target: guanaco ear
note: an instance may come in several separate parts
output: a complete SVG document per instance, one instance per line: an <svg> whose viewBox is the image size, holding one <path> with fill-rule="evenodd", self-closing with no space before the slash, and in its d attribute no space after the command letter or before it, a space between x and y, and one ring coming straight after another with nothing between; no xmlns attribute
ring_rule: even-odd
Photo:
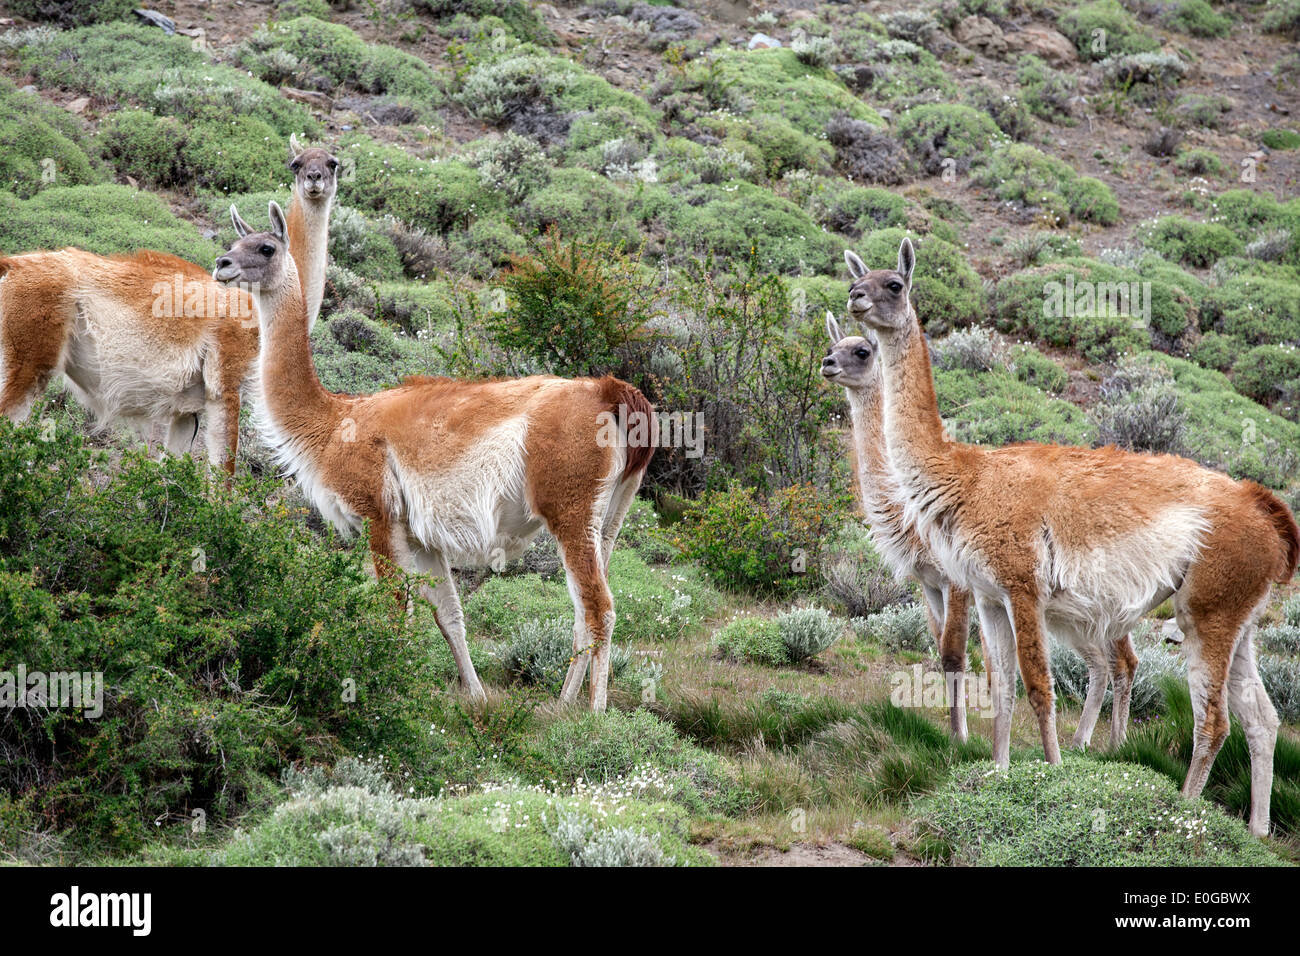
<svg viewBox="0 0 1300 956"><path fill-rule="evenodd" d="M236 207L232 204L230 211L232 223L239 237L242 238L253 232L252 228L243 220L238 212Z"/></svg>
<svg viewBox="0 0 1300 956"><path fill-rule="evenodd" d="M290 149L293 157L297 157L305 149L299 143L294 133L291 133L289 140Z"/></svg>
<svg viewBox="0 0 1300 956"><path fill-rule="evenodd" d="M271 200L268 207L272 233L278 240L287 245L288 243L288 236L287 223L283 212L276 201Z"/></svg>
<svg viewBox="0 0 1300 956"><path fill-rule="evenodd" d="M905 283L910 290L915 262L915 253L909 238L905 237L900 244L897 267L897 271L902 277Z"/></svg>
<svg viewBox="0 0 1300 956"><path fill-rule="evenodd" d="M854 280L858 279L865 275L868 271L862 259L854 252L850 250L846 250L844 254L844 259Z"/></svg>
<svg viewBox="0 0 1300 956"><path fill-rule="evenodd" d="M839 326L833 314L828 310L826 313L826 328L832 345L838 344L844 337Z"/></svg>

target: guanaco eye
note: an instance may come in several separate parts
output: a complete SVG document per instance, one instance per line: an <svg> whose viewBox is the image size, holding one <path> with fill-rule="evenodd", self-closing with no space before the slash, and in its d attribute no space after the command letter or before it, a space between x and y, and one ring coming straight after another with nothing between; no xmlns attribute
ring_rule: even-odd
<svg viewBox="0 0 1300 956"><path fill-rule="evenodd" d="M899 282L895 280L887 283L887 288L892 292L896 294L902 291L903 285Z"/></svg>
<svg viewBox="0 0 1300 956"><path fill-rule="evenodd" d="M295 160L288 165L292 172L296 173L300 171L301 167L301 161Z"/></svg>
<svg viewBox="0 0 1300 956"><path fill-rule="evenodd" d="M263 256L268 258L272 257L275 252L275 247L269 244L263 244L259 249L259 251Z"/></svg>
<svg viewBox="0 0 1300 956"><path fill-rule="evenodd" d="M870 351L864 347L860 347L854 351L854 355L860 359L867 359L870 355Z"/></svg>
<svg viewBox="0 0 1300 956"><path fill-rule="evenodd" d="M340 164L336 159L331 158L328 163L328 165L331 171L335 171L339 168Z"/></svg>

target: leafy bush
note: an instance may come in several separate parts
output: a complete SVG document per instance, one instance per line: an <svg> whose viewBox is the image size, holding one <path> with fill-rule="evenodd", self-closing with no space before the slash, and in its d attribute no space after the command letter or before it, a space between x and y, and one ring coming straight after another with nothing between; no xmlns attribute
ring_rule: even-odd
<svg viewBox="0 0 1300 956"><path fill-rule="evenodd" d="M1262 24L1264 29L1268 32L1280 34L1292 38L1300 38L1300 2L1296 0L1270 0Z"/></svg>
<svg viewBox="0 0 1300 956"><path fill-rule="evenodd" d="M1066 754L1062 766L1034 761L1013 764L1008 770L991 774L984 768L960 768L948 784L919 806L932 855L946 861L980 865L1091 866L1204 866L1281 865L1278 857L1249 835L1244 825L1204 800L1186 803L1170 781L1145 768L1120 764L1105 765L1082 755Z"/></svg>
<svg viewBox="0 0 1300 956"><path fill-rule="evenodd" d="M281 136L315 134L319 127L305 108L282 97L277 89L230 66L212 62L206 54L194 48L187 37L163 35L157 28L129 23L114 23L62 32L39 44L28 44L17 51L23 67L31 72L42 85L69 88L110 101L126 101L187 122L201 119L216 122L229 121L232 114L266 123Z"/></svg>
<svg viewBox="0 0 1300 956"><path fill-rule="evenodd" d="M876 644L893 653L905 651L920 652L933 654L936 650L929 630L925 610L918 604L886 608L865 618L856 618L851 622L857 639Z"/></svg>
<svg viewBox="0 0 1300 956"><path fill-rule="evenodd" d="M193 262L207 264L214 261L219 249L211 242L201 237L193 226L177 218L159 196L122 186L108 184L91 186L49 187L26 201L0 191L0 250L9 253L73 246L103 255L128 252L142 248L172 253Z"/></svg>
<svg viewBox="0 0 1300 956"><path fill-rule="evenodd" d="M100 132L106 153L120 173L128 175L145 184L163 188L187 184L191 173L182 163L182 152L187 139L186 128L172 117L158 117L145 110L126 109L114 113L102 122Z"/></svg>
<svg viewBox="0 0 1300 956"><path fill-rule="evenodd" d="M1146 52L1159 49L1160 41L1140 26L1132 15L1115 0L1095 0L1070 9L1058 19L1058 25L1064 34L1074 42L1077 50L1085 60L1100 61L1114 54Z"/></svg>
<svg viewBox="0 0 1300 956"><path fill-rule="evenodd" d="M741 617L728 622L714 635L711 645L715 652L727 659L738 661L746 661L777 667L788 662L787 652L777 620L755 617Z"/></svg>
<svg viewBox="0 0 1300 956"><path fill-rule="evenodd" d="M1119 220L1119 205L1109 187L1097 180L1080 176L1067 164L1027 144L1008 144L993 151L986 164L974 175L977 182L991 189L1001 200L1020 204L1029 210L1040 209L1058 226L1070 217L1109 226Z"/></svg>
<svg viewBox="0 0 1300 956"><path fill-rule="evenodd" d="M134 0L14 0L7 5L12 13L25 18L38 21L51 21L62 27L78 27L121 19L129 13L134 5Z"/></svg>
<svg viewBox="0 0 1300 956"><path fill-rule="evenodd" d="M841 635L841 626L832 620L828 612L820 607L795 608L782 614L776 620L779 635L785 650L786 662L797 664L816 656L831 646Z"/></svg>
<svg viewBox="0 0 1300 956"><path fill-rule="evenodd" d="M569 858L574 867L654 867L675 865L675 858L665 854L657 834L647 834L645 830L626 827L613 827L599 829L590 817L580 812L568 812L560 807L554 838L557 845Z"/></svg>
<svg viewBox="0 0 1300 956"><path fill-rule="evenodd" d="M709 491L688 505L675 540L686 556L698 562L711 579L723 587L762 594L781 595L814 589L821 584L821 573L815 559L821 543L843 515L842 502L810 486L793 486L779 490L762 500L751 487Z"/></svg>
<svg viewBox="0 0 1300 956"><path fill-rule="evenodd" d="M909 109L897 121L894 130L927 174L935 175L950 167L944 164L949 161L954 172L965 173L977 157L981 157L1001 135L997 126L987 115L968 106L952 104L926 104Z"/></svg>
<svg viewBox="0 0 1300 956"><path fill-rule="evenodd" d="M1049 122L1072 125L1076 122L1073 118L1070 101L1074 94L1076 83L1074 76L1068 72L1054 70L1034 55L1023 55L1017 63L1017 81L1020 86L1022 102L1032 114Z"/></svg>
<svg viewBox="0 0 1300 956"><path fill-rule="evenodd" d="M1231 24L1231 19L1216 12L1207 0L1177 0L1166 19L1170 26L1196 37L1220 37L1228 34Z"/></svg>
<svg viewBox="0 0 1300 956"><path fill-rule="evenodd" d="M1017 345L1010 350L1010 369L1018 380L1052 394L1059 394L1065 390L1069 381L1068 373L1059 364L1030 345Z"/></svg>
<svg viewBox="0 0 1300 956"><path fill-rule="evenodd" d="M650 316L646 292L638 270L638 262L602 241L562 240L558 232L552 231L527 258L518 258L501 278L501 286L509 297L510 309L489 313L486 327L500 345L526 353L546 370L562 375L586 375L622 372L627 361L627 350Z"/></svg>
<svg viewBox="0 0 1300 956"><path fill-rule="evenodd" d="M1243 394L1264 405L1271 405L1281 397L1288 384L1300 379L1300 352L1295 345L1261 345L1251 349L1239 357L1233 365L1231 376L1234 386Z"/></svg>
<svg viewBox="0 0 1300 956"><path fill-rule="evenodd" d="M0 529L0 657L46 673L66 668L103 673L103 716L97 719L67 708L17 711L0 730L5 757L0 786L85 842L113 851L137 847L155 820L189 821L191 808L204 808L212 820L231 819L266 774L295 759L325 756L340 748L386 755L394 767L422 765L428 738L428 704L436 687L455 672L448 650L430 645L434 627L426 611L409 621L367 574L365 536L350 550L322 549L270 487L243 480L231 492L208 484L204 466L187 457L156 462L130 453L115 474L92 483L84 479L92 457L70 428L19 427L0 421L0 493L6 503Z"/></svg>
<svg viewBox="0 0 1300 956"><path fill-rule="evenodd" d="M1024 441L1079 445L1088 445L1096 434L1084 412L1072 403L1049 396L1008 371L977 372L958 369L934 373L940 411L956 439L967 442L995 446Z"/></svg>
<svg viewBox="0 0 1300 956"><path fill-rule="evenodd" d="M1208 291L1201 304L1200 325L1202 331L1219 331L1236 337L1250 344L1285 344L1300 341L1300 286L1283 278L1243 275L1231 278Z"/></svg>
<svg viewBox="0 0 1300 956"><path fill-rule="evenodd" d="M1174 164L1179 171L1191 176L1221 176L1225 174L1226 167L1218 155L1207 149L1198 147L1181 151L1175 159Z"/></svg>
<svg viewBox="0 0 1300 956"><path fill-rule="evenodd" d="M1290 129L1271 129L1264 131L1261 135L1261 142L1270 149L1283 150L1292 150L1300 147L1300 133Z"/></svg>
<svg viewBox="0 0 1300 956"><path fill-rule="evenodd" d="M1188 66L1177 54L1161 52L1143 52L1109 57L1099 65L1104 80L1112 86L1137 94L1141 98L1149 97L1151 91L1163 91L1173 87L1187 74Z"/></svg>
<svg viewBox="0 0 1300 956"><path fill-rule="evenodd" d="M79 122L65 111L47 103L38 96L18 90L6 79L0 78L0 137L0 186L26 199L49 185L79 185L99 182L104 179L97 153Z"/></svg>
<svg viewBox="0 0 1300 956"><path fill-rule="evenodd" d="M1144 244L1168 259L1196 267L1207 267L1223 256L1240 254L1242 244L1232 230L1225 226L1214 223L1197 223L1180 216L1166 216L1158 220L1143 240Z"/></svg>
<svg viewBox="0 0 1300 956"><path fill-rule="evenodd" d="M1003 345L989 329L979 326L974 326L968 329L955 331L931 346L933 368L941 370L959 369L974 372L987 372L1006 367Z"/></svg>

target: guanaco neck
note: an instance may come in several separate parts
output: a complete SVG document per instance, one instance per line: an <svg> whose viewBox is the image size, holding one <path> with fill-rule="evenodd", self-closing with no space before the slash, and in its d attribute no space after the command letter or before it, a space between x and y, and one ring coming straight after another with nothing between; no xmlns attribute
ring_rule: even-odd
<svg viewBox="0 0 1300 956"><path fill-rule="evenodd" d="M872 387L846 389L855 450L859 464L859 482L865 503L882 503L888 500L887 491L895 484L886 452L883 418L883 390L878 380Z"/></svg>
<svg viewBox="0 0 1300 956"><path fill-rule="evenodd" d="M343 417L343 401L326 390L317 376L312 359L308 334L308 317L297 269L290 258L281 281L275 289L261 289L255 296L260 328L260 353L259 360L263 407L276 431L308 453L323 448Z"/></svg>
<svg viewBox="0 0 1300 956"><path fill-rule="evenodd" d="M939 413L928 349L914 311L909 308L910 320L905 330L893 335L880 335L884 380L884 431L887 453L900 484L913 486L939 476L951 462L954 448L947 436Z"/></svg>
<svg viewBox="0 0 1300 956"><path fill-rule="evenodd" d="M322 305L328 250L328 226L333 197L332 192L321 199L310 199L303 196L299 187L295 182L287 218L290 241L290 252L298 268L302 292L305 302L308 332L314 325Z"/></svg>

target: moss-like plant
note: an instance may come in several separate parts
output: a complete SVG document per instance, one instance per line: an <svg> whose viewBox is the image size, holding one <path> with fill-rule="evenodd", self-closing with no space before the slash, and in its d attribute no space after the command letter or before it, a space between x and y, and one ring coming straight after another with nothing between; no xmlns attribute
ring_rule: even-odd
<svg viewBox="0 0 1300 956"><path fill-rule="evenodd" d="M17 89L6 79L0 77L0 186L25 198L50 185L77 185L101 182L104 176L97 149L77 120L65 111L32 94Z"/></svg>

